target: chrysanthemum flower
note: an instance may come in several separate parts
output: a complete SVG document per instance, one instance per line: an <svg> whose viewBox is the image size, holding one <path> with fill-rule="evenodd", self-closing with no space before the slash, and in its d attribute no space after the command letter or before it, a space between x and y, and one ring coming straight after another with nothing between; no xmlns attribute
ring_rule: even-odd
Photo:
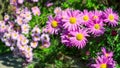
<svg viewBox="0 0 120 68"><path fill-rule="evenodd" d="M119 17L117 13L113 12L112 8L109 8L105 10L104 13L105 18L104 21L107 22L109 22L107 23L113 27L117 25L118 25L118 23Z"/></svg>
<svg viewBox="0 0 120 68"><path fill-rule="evenodd" d="M96 64L94 64L90 65L94 68L115 68L115 60L114 62L113 58L107 58L104 56L98 56L96 60Z"/></svg>
<svg viewBox="0 0 120 68"><path fill-rule="evenodd" d="M99 21L92 21L88 26L88 28L89 32L95 36L95 37L98 36L99 36L104 33L105 29L103 26L103 22Z"/></svg>
<svg viewBox="0 0 120 68"><path fill-rule="evenodd" d="M90 16L91 20L95 21L98 20L96 21L101 20L102 20L102 13L103 15L102 11L95 10L90 12Z"/></svg>
<svg viewBox="0 0 120 68"><path fill-rule="evenodd" d="M60 25L59 19L56 17L54 18L50 15L48 18L47 24L46 28L47 28L50 34L57 34L60 29L59 26L60 28L59 24Z"/></svg>
<svg viewBox="0 0 120 68"><path fill-rule="evenodd" d="M76 10L72 10L70 9L65 12L66 13L65 16L66 14L65 18L62 19L62 22L64 22L63 25L64 29L67 29L68 31L73 30L74 31L78 29L81 23L80 13Z"/></svg>
<svg viewBox="0 0 120 68"><path fill-rule="evenodd" d="M70 41L72 44L71 45L79 48L83 48L86 44L87 42L87 38L86 37L90 35L87 34L87 30L83 29L79 29L78 31L72 31L69 33L73 36L70 37Z"/></svg>
<svg viewBox="0 0 120 68"><path fill-rule="evenodd" d="M90 22L91 21L90 16L90 12L87 11L89 10L83 10L85 11L81 12L80 16L82 17L81 21L83 25L87 26Z"/></svg>
<svg viewBox="0 0 120 68"><path fill-rule="evenodd" d="M103 55L106 55L104 56L108 58L113 56L113 52L108 52L104 47L100 50L102 50Z"/></svg>

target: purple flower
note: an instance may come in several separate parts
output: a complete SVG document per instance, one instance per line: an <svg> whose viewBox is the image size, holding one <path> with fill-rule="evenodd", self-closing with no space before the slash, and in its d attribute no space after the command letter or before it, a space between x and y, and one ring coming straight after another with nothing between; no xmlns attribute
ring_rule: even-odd
<svg viewBox="0 0 120 68"><path fill-rule="evenodd" d="M53 18L51 14L48 18L47 24L46 28L47 28L49 33L52 34L57 34L60 29L60 23L58 18L56 17Z"/></svg>
<svg viewBox="0 0 120 68"><path fill-rule="evenodd" d="M81 22L82 20L82 24L86 26L89 25L90 21L91 22L90 16L90 12L87 11L89 10L83 10L85 11L81 12L80 16L82 17Z"/></svg>
<svg viewBox="0 0 120 68"><path fill-rule="evenodd" d="M100 50L102 50L103 55L106 55L104 56L108 58L113 56L113 52L108 52L104 47Z"/></svg>
<svg viewBox="0 0 120 68"><path fill-rule="evenodd" d="M103 22L99 21L92 21L88 26L88 28L89 32L93 34L95 37L98 36L99 36L104 33L105 29L103 26Z"/></svg>
<svg viewBox="0 0 120 68"><path fill-rule="evenodd" d="M10 18L8 14L5 14L4 19L4 21L8 21L9 19Z"/></svg>
<svg viewBox="0 0 120 68"><path fill-rule="evenodd" d="M36 6L35 6L30 9L32 9L32 13L35 15L39 15L38 16L41 14L40 9Z"/></svg>
<svg viewBox="0 0 120 68"><path fill-rule="evenodd" d="M68 31L73 30L74 31L78 29L81 23L81 20L79 11L75 10L72 10L70 9L65 12L66 13L65 16L66 14L65 18L62 19L64 29L67 29Z"/></svg>
<svg viewBox="0 0 120 68"><path fill-rule="evenodd" d="M104 13L105 18L104 21L109 23L107 24L110 25L113 27L117 25L118 25L118 23L119 17L117 13L113 12L112 8L109 8L105 10Z"/></svg>
<svg viewBox="0 0 120 68"><path fill-rule="evenodd" d="M61 12L63 10L59 7L57 7L54 9L54 13L57 14Z"/></svg>
<svg viewBox="0 0 120 68"><path fill-rule="evenodd" d="M38 42L34 41L33 40L30 44L30 45L32 48L36 48L38 44Z"/></svg>
<svg viewBox="0 0 120 68"><path fill-rule="evenodd" d="M92 66L91 64L92 68L115 68L115 60L114 62L113 58L107 58L104 56L98 56L96 60L95 59L96 64L92 64Z"/></svg>
<svg viewBox="0 0 120 68"><path fill-rule="evenodd" d="M48 41L43 41L42 43L42 47L46 48L50 47L50 42Z"/></svg>
<svg viewBox="0 0 120 68"><path fill-rule="evenodd" d="M90 16L91 20L95 21L98 20L96 21L101 20L102 20L102 18L103 12L101 11L95 10L90 12Z"/></svg>
<svg viewBox="0 0 120 68"><path fill-rule="evenodd" d="M87 42L87 38L86 37L90 35L87 34L87 30L83 29L79 29L78 31L71 31L70 34L71 34L70 41L72 44L70 44L76 47L81 48L85 47L85 46Z"/></svg>

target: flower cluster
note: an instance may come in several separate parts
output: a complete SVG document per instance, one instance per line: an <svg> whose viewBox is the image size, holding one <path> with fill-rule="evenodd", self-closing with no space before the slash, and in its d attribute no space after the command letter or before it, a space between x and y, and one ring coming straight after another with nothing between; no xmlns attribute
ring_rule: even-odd
<svg viewBox="0 0 120 68"><path fill-rule="evenodd" d="M100 50L102 50L102 53L98 55L98 56L95 60L96 63L91 65L92 67L93 68L115 68L115 62L112 57L113 57L113 52L108 52L104 47Z"/></svg>
<svg viewBox="0 0 120 68"><path fill-rule="evenodd" d="M11 22L10 17L8 14L5 14L4 19L3 21L0 21L0 38L2 41L3 42L4 42L6 46L10 47L10 48L13 52L15 56L22 57L25 61L27 63L31 62L33 58L33 49L35 49L38 45L40 41L42 42L42 46L45 48L48 48L50 45L50 39L48 34L42 33L41 34L41 30L38 26L37 24L32 30L32 27L30 26L29 25L30 20L32 19L32 15L38 15L38 16L40 15L40 11L38 7L34 7L32 8L32 12L27 8L25 7L24 9L20 8L16 9L16 12L14 13L15 15L13 17L14 21L12 20Z"/></svg>
<svg viewBox="0 0 120 68"><path fill-rule="evenodd" d="M67 9L63 10L59 7L56 7L54 11L55 15L54 18L51 14L48 18L48 19L45 29L44 27L45 32L48 32L50 34L60 34L61 36L61 42L67 46L74 46L80 48L86 47L85 46L88 40L87 41L87 37L92 36L97 37L102 35L103 33L104 35L105 30L105 26L109 26L114 27L118 25L118 21L119 17L118 17L117 13L116 13L110 8L107 9L103 11L97 10L90 11L86 10L80 11L79 10Z"/></svg>

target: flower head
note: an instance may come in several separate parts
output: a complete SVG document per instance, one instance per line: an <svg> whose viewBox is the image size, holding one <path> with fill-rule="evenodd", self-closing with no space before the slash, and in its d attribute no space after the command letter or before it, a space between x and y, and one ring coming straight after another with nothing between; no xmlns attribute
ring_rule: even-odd
<svg viewBox="0 0 120 68"><path fill-rule="evenodd" d="M50 34L57 34L60 29L60 23L58 18L57 17L53 18L51 15L47 18L49 18L47 22L47 26L46 27L48 30Z"/></svg>
<svg viewBox="0 0 120 68"><path fill-rule="evenodd" d="M104 33L105 29L103 26L103 22L99 21L93 21L92 23L91 21L91 25L90 23L88 27L89 32L93 34L95 37L98 36L99 36Z"/></svg>
<svg viewBox="0 0 120 68"><path fill-rule="evenodd" d="M80 16L83 18L81 20L83 25L87 26L90 22L91 21L90 16L90 12L87 11L89 10L83 10L85 11L81 12Z"/></svg>
<svg viewBox="0 0 120 68"><path fill-rule="evenodd" d="M79 11L75 10L72 10L70 9L65 12L66 13L65 16L66 14L65 18L62 19L62 22L64 22L63 25L64 29L67 29L68 31L73 30L74 31L78 29L81 23L81 20Z"/></svg>
<svg viewBox="0 0 120 68"><path fill-rule="evenodd" d="M107 58L104 56L98 56L96 60L95 59L96 63L97 64L95 64L90 65L94 68L115 68L115 61L111 58Z"/></svg>
<svg viewBox="0 0 120 68"><path fill-rule="evenodd" d="M113 52L108 52L104 47L100 50L102 50L103 55L106 55L104 56L108 58L113 56Z"/></svg>
<svg viewBox="0 0 120 68"><path fill-rule="evenodd" d="M105 10L104 13L105 18L104 21L107 22L108 22L108 24L112 26L112 27L118 25L118 23L119 17L117 13L113 12L112 8L109 8Z"/></svg>
<svg viewBox="0 0 120 68"><path fill-rule="evenodd" d="M38 16L41 14L40 9L36 6L31 8L32 9L32 13L35 15L39 15Z"/></svg>
<svg viewBox="0 0 120 68"><path fill-rule="evenodd" d="M71 42L73 46L80 48L82 48L86 45L87 41L87 38L85 37L90 36L86 33L88 32L84 29L80 29L77 31L72 31L69 33L73 36L70 37L70 42Z"/></svg>

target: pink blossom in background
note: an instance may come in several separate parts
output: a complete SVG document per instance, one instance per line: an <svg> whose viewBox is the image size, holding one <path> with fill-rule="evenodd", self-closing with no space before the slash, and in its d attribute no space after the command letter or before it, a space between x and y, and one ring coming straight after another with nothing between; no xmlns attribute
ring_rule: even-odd
<svg viewBox="0 0 120 68"><path fill-rule="evenodd" d="M46 5L48 7L52 6L54 4L51 2L47 2Z"/></svg>
<svg viewBox="0 0 120 68"><path fill-rule="evenodd" d="M54 9L54 13L57 14L61 12L63 10L59 7L57 7Z"/></svg>
<svg viewBox="0 0 120 68"><path fill-rule="evenodd" d="M39 15L38 16L41 14L40 9L36 6L31 8L32 9L32 13L35 15Z"/></svg>

